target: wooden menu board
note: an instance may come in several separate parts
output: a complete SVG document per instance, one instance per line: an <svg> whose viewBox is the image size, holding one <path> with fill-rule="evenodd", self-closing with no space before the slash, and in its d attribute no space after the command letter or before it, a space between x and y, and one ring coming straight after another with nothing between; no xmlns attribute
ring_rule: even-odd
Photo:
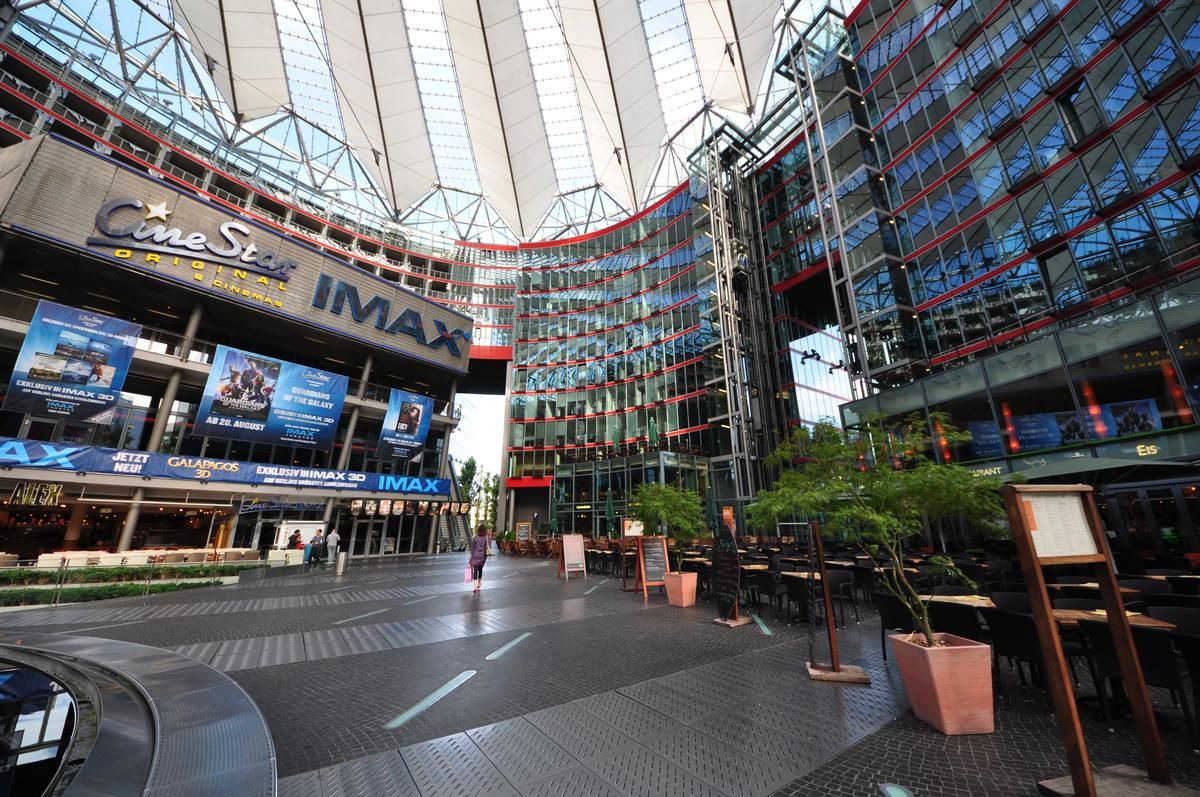
<svg viewBox="0 0 1200 797"><path fill-rule="evenodd" d="M652 586L665 586L665 574L670 571L667 556L667 541L665 537L639 537L638 542L638 574L644 598L648 600L648 588Z"/></svg>
<svg viewBox="0 0 1200 797"><path fill-rule="evenodd" d="M1169 782L1165 756L1143 676L1092 487L1084 485L1005 485L1001 490L1020 563L1027 584L1033 618L1045 664L1043 676L1054 705L1062 735L1074 794L1078 797L1097 797L1096 778L1105 776L1105 772L1093 773L1056 621L1042 568L1047 565L1088 565L1099 588L1113 645L1150 780L1165 784Z"/></svg>
<svg viewBox="0 0 1200 797"><path fill-rule="evenodd" d="M558 572L557 576L562 576L569 580L569 573L574 572L582 572L586 580L585 552L583 535L577 534L564 534L561 538L561 543Z"/></svg>
<svg viewBox="0 0 1200 797"><path fill-rule="evenodd" d="M716 598L720 620L727 621L737 618L737 607L740 589L740 561L735 538L727 525L721 524L712 555L712 563L710 572L711 588Z"/></svg>
<svg viewBox="0 0 1200 797"><path fill-rule="evenodd" d="M530 540L532 525L528 522L518 522L516 525L516 539L522 542Z"/></svg>

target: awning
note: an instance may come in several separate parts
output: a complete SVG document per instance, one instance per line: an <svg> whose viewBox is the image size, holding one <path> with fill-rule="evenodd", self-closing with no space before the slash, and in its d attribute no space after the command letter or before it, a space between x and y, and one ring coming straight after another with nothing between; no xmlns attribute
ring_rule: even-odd
<svg viewBox="0 0 1200 797"><path fill-rule="evenodd" d="M1191 462L1182 462L1163 459L1126 459L1110 457L1078 457L1051 462L1037 467L1015 471L1029 481L1038 481L1077 475L1124 469L1130 472L1150 467L1159 467L1181 471L1188 468L1200 474L1200 468L1195 467ZM1005 480L1011 480L1013 474L1009 474ZM1125 474L1117 474L1118 478Z"/></svg>

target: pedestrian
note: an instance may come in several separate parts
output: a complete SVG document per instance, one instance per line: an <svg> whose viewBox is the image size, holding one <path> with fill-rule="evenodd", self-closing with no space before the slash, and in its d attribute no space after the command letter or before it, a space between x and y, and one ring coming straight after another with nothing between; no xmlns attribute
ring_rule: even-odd
<svg viewBox="0 0 1200 797"><path fill-rule="evenodd" d="M304 546L301 533L299 530L295 530L291 537L289 539L287 547L295 549L302 549Z"/></svg>
<svg viewBox="0 0 1200 797"><path fill-rule="evenodd" d="M479 592L481 588L483 568L487 557L488 536L486 526L481 524L476 528L476 535L472 538L470 546L470 556L469 563L472 568L474 581L474 592Z"/></svg>
<svg viewBox="0 0 1200 797"><path fill-rule="evenodd" d="M307 553L306 563L311 567L319 564L322 558L322 548L324 544L323 530L317 529L309 543L309 549Z"/></svg>
<svg viewBox="0 0 1200 797"><path fill-rule="evenodd" d="M327 562L333 563L336 558L340 536L335 528L331 528L329 532L326 536Z"/></svg>

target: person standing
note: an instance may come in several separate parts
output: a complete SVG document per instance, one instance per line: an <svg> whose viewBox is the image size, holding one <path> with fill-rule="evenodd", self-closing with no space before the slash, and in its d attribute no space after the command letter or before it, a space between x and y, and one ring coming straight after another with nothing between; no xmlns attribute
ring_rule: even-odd
<svg viewBox="0 0 1200 797"><path fill-rule="evenodd" d="M481 524L477 527L475 536L471 538L469 563L473 570L474 586L473 592L479 592L481 588L483 568L487 557L488 536L486 526Z"/></svg>
<svg viewBox="0 0 1200 797"><path fill-rule="evenodd" d="M322 531L318 528L310 541L305 556L305 564L310 567L314 567L319 564L322 558L321 552L324 541Z"/></svg>
<svg viewBox="0 0 1200 797"><path fill-rule="evenodd" d="M335 528L331 528L326 538L327 561L332 564L336 558L338 546L340 540L340 536Z"/></svg>

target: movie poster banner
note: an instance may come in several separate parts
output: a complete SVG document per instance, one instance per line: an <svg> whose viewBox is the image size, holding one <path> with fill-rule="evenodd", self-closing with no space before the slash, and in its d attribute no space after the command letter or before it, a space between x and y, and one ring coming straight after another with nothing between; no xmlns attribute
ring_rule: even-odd
<svg viewBox="0 0 1200 797"><path fill-rule="evenodd" d="M91 422L107 422L111 411L118 401L141 329L140 325L81 309L40 300L15 364L10 386L3 405L4 409L44 416L60 417Z"/></svg>
<svg viewBox="0 0 1200 797"><path fill-rule="evenodd" d="M218 345L195 423L195 435L307 447L331 447L347 390L348 378L318 369Z"/></svg>
<svg viewBox="0 0 1200 797"><path fill-rule="evenodd" d="M390 392L388 407L377 448L377 452L380 457L389 457L403 459L410 458L422 449L430 426L433 409L433 400L429 397L393 388Z"/></svg>

